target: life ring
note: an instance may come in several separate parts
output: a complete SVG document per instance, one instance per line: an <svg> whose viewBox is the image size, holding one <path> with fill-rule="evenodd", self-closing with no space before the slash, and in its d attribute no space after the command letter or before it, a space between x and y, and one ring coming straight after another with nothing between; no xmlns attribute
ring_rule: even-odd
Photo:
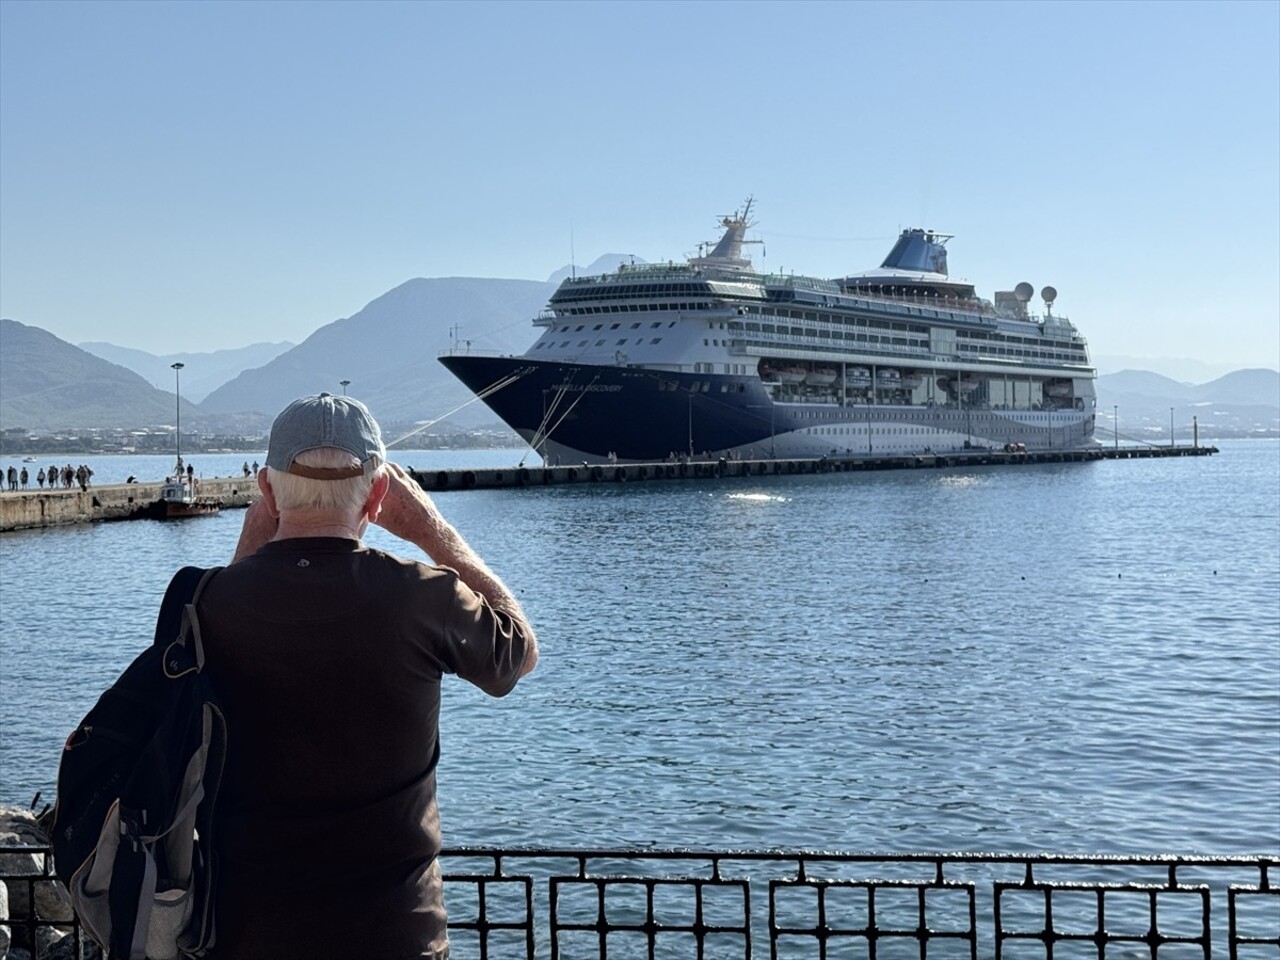
<svg viewBox="0 0 1280 960"><path fill-rule="evenodd" d="M626 472L624 467L616 467L614 473L614 480L618 482L626 481Z"/></svg>
<svg viewBox="0 0 1280 960"><path fill-rule="evenodd" d="M665 469L666 476L669 478L674 478L676 475L676 467L672 464L668 464Z"/></svg>
<svg viewBox="0 0 1280 960"><path fill-rule="evenodd" d="M463 485L468 488L474 488L478 479L474 471L466 471L463 476Z"/></svg>
<svg viewBox="0 0 1280 960"><path fill-rule="evenodd" d="M577 470L571 467L567 472L567 479L570 481L576 481L577 477Z"/></svg>
<svg viewBox="0 0 1280 960"><path fill-rule="evenodd" d="M528 484L530 477L530 471L526 468L520 468L517 475L517 481L520 486L524 486Z"/></svg>
<svg viewBox="0 0 1280 960"><path fill-rule="evenodd" d="M681 462L679 466L679 473L681 477L688 477L688 468L689 466L687 462Z"/></svg>
<svg viewBox="0 0 1280 960"><path fill-rule="evenodd" d="M590 473L590 478L593 482L597 482L603 478L603 468L597 465L592 467Z"/></svg>
<svg viewBox="0 0 1280 960"><path fill-rule="evenodd" d="M436 474L436 488L442 490L448 488L449 482L449 472L442 470Z"/></svg>

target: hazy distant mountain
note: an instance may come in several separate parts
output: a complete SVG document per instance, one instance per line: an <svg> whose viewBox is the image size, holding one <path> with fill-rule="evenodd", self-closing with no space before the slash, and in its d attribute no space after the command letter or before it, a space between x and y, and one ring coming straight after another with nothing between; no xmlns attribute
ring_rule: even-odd
<svg viewBox="0 0 1280 960"><path fill-rule="evenodd" d="M1093 354L1092 359L1100 375L1108 375L1125 371L1151 371L1184 383L1202 384L1223 376L1236 369L1232 364L1212 363L1197 359L1125 355Z"/></svg>
<svg viewBox="0 0 1280 960"><path fill-rule="evenodd" d="M1098 437L1110 434L1112 417L1118 417L1120 437L1140 439L1168 435L1171 414L1176 435L1183 437L1191 434L1193 417L1202 439L1209 440L1221 436L1275 434L1280 428L1280 372L1267 369L1238 370L1202 385L1180 383L1163 376L1145 371L1128 370L1100 376L1097 381L1098 405Z"/></svg>
<svg viewBox="0 0 1280 960"><path fill-rule="evenodd" d="M93 355L41 329L6 319L0 319L0 430L21 427L34 431L100 427L134 427L173 424L176 412L174 395L157 389L133 371ZM184 427L197 410L184 399L183 404Z"/></svg>
<svg viewBox="0 0 1280 960"><path fill-rule="evenodd" d="M160 356L141 350L117 346L106 342L83 342L80 348L111 362L125 367L139 374L159 389L173 391L175 375L170 365L178 361L186 365L181 372L181 390L183 398L197 403L215 389L245 370L261 366L294 346L291 342L257 343L246 347L202 353L180 353Z"/></svg>
<svg viewBox="0 0 1280 960"><path fill-rule="evenodd" d="M255 411L273 414L295 397L325 391L341 393L340 381L349 379L348 393L365 401L381 422L430 420L471 399L473 395L438 362L437 356L455 342L471 349L521 353L533 342L536 332L530 321L544 306L556 286L550 282L472 278L412 279L369 303L355 315L322 326L305 341L258 368L245 371L210 394L200 405L208 413ZM496 422L496 417L478 401L449 419L450 425L471 426Z"/></svg>

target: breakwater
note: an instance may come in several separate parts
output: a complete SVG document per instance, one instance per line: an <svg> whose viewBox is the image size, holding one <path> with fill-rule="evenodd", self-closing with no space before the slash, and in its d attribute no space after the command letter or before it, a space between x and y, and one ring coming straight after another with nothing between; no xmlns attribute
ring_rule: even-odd
<svg viewBox="0 0 1280 960"><path fill-rule="evenodd" d="M1016 452L969 450L893 456L866 455L752 460L704 459L646 463L585 463L525 467L521 466L410 470L410 474L429 492L571 484L747 478L844 472L1008 466L1013 467L1051 463L1086 463L1104 460L1208 456L1219 452L1215 446L1172 446L1160 447ZM90 522L160 518L160 482L92 486L87 490L19 490L0 493L0 533ZM246 507L259 496L254 478L236 477L201 479L199 493L202 498L217 499L224 508Z"/></svg>
<svg viewBox="0 0 1280 960"><path fill-rule="evenodd" d="M90 486L87 490L31 490L5 491L0 497L0 533L81 523L137 519L156 519L162 516L160 500L162 481ZM259 496L255 478L234 477L201 479L198 492L201 497L217 500L225 507L245 507Z"/></svg>
<svg viewBox="0 0 1280 960"><path fill-rule="evenodd" d="M560 484L762 477L860 471L955 468L986 466L1021 466L1050 463L1083 463L1114 459L1143 459L1213 455L1219 452L1217 447L1191 446L1014 452L974 450L939 453L881 456L866 455L748 460L688 460L648 463L584 463L549 466L420 471L409 470L424 490L433 491L518 487Z"/></svg>

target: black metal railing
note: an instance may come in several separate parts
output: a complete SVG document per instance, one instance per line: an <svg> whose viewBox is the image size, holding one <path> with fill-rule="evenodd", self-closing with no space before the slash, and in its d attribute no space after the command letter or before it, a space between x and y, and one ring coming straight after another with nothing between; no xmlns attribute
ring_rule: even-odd
<svg viewBox="0 0 1280 960"><path fill-rule="evenodd" d="M766 956L771 960L996 958L1000 960L1138 957L1280 959L1280 858L1268 856L1087 856L1040 854L876 854L806 851L612 850L461 848L441 854L455 960L589 960L741 960ZM46 848L0 846L0 878L27 893L11 899L11 908L35 902L38 888L54 885ZM55 929L73 935L58 951L62 957L96 957L73 919L40 917L29 908L8 920L16 945L47 943Z"/></svg>

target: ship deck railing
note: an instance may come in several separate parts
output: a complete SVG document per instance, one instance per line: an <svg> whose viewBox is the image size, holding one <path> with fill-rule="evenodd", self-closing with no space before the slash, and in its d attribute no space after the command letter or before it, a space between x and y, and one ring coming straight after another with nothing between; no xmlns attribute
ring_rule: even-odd
<svg viewBox="0 0 1280 960"><path fill-rule="evenodd" d="M640 960L747 960L754 957L960 957L1087 956L1239 958L1274 957L1280 952L1280 858L1275 855L1090 855L1039 853L873 853L806 850L648 849L460 847L441 853L453 953L482 960ZM0 845L0 879L10 886L11 917L6 920L14 947L43 955L53 937L73 937L60 957L96 957L78 920L65 907L55 918L23 904L48 904L55 880L47 846ZM358 939L342 946L354 957L365 954Z"/></svg>

